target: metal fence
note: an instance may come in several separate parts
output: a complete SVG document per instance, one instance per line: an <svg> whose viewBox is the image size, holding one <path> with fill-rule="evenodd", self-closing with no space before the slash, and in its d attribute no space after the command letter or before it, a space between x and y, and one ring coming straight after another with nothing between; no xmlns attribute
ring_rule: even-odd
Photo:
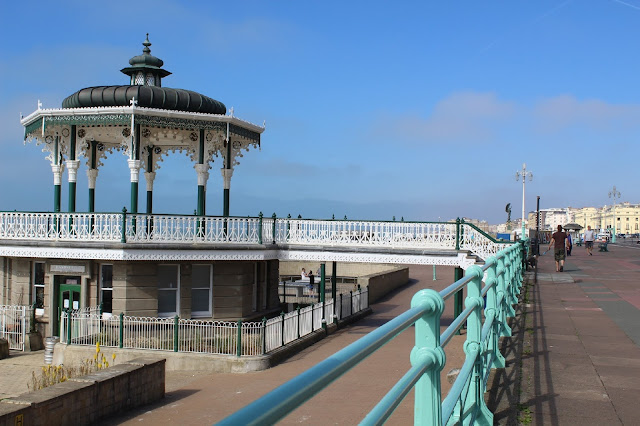
<svg viewBox="0 0 640 426"><path fill-rule="evenodd" d="M30 329L30 320L32 307L19 305L0 305L0 337L6 339L9 344L9 349L24 351L26 336Z"/></svg>
<svg viewBox="0 0 640 426"><path fill-rule="evenodd" d="M334 300L328 300L323 304L319 303L260 322L232 322L183 319L178 317L168 318L133 317L122 314L118 316L102 316L97 308L87 308L79 310L66 311L61 314L61 341L68 344L91 345L99 344L106 347L111 347L244 356L262 355L313 332L334 321ZM335 319L343 319L368 307L368 290L365 289L342 296L342 301L349 301L349 311L341 312Z"/></svg>

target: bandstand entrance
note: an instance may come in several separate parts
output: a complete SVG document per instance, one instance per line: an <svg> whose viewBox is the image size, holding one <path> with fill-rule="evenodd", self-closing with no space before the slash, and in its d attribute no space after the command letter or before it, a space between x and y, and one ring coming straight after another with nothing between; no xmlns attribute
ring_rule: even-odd
<svg viewBox="0 0 640 426"><path fill-rule="evenodd" d="M52 311L57 313L53 317L53 330L54 334L59 335L60 325L60 317L63 310L70 309L80 309L81 291L80 276L68 276L54 275L54 285L57 290L57 296L55 299L56 305Z"/></svg>

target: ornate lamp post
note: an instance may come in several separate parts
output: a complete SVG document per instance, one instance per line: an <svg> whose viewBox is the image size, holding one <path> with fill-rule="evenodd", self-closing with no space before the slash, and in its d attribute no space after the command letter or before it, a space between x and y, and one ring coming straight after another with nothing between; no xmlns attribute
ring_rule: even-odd
<svg viewBox="0 0 640 426"><path fill-rule="evenodd" d="M525 185L527 176L531 182L533 177L533 173L526 171L526 163L523 163L521 171L517 171L515 177L517 182L522 177L522 238L526 237L525 236Z"/></svg>
<svg viewBox="0 0 640 426"><path fill-rule="evenodd" d="M616 217L615 212L616 198L620 198L621 196L620 192L618 191L617 190L615 184L612 189L608 194L609 198L613 199L613 228L612 243L616 243Z"/></svg>

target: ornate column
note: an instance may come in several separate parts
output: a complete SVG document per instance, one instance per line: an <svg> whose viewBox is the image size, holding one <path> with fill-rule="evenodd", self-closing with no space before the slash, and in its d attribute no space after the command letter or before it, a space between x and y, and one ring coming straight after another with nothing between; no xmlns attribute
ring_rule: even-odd
<svg viewBox="0 0 640 426"><path fill-rule="evenodd" d="M76 208L76 203L77 171L79 166L79 162L76 158L76 126L72 124L71 128L70 137L69 160L66 161L66 165L68 169L69 192L68 207L68 212L75 212Z"/></svg>
<svg viewBox="0 0 640 426"><path fill-rule="evenodd" d="M229 168L222 168L221 171L224 183L223 206L223 216L228 217L230 213L229 214L230 209L229 207L230 201L230 183L233 172L233 169Z"/></svg>
<svg viewBox="0 0 640 426"><path fill-rule="evenodd" d="M138 195L139 171L141 167L140 154L139 155L140 147L140 124L135 124L132 128L133 134L132 132L131 150L128 162L129 170L130 168L131 192L131 204L130 213L134 214L138 214ZM134 119L132 114L132 124Z"/></svg>
<svg viewBox="0 0 640 426"><path fill-rule="evenodd" d="M98 174L98 169L93 168L86 171L88 180L89 196L89 201L88 212L95 212L95 187Z"/></svg>
<svg viewBox="0 0 640 426"><path fill-rule="evenodd" d="M205 202L204 204L206 190L206 186L209 176L209 171L208 173L209 165L207 164L196 164L195 167L197 173L198 193L198 201L196 213L199 217L205 215Z"/></svg>
<svg viewBox="0 0 640 426"><path fill-rule="evenodd" d="M61 189L61 181L62 173L64 170L64 166L61 162L60 148L59 143L59 136L55 136L54 141L54 146L52 154L52 161L51 165L54 178L54 212L57 213L61 211L60 207Z"/></svg>
<svg viewBox="0 0 640 426"><path fill-rule="evenodd" d="M205 199L206 183L209 177L208 168L209 170L208 161L205 165L204 158L204 150L205 136L204 129L200 129L199 133L198 162L195 167L197 174L198 185L197 194L197 206L196 213L199 217L205 215Z"/></svg>
<svg viewBox="0 0 640 426"><path fill-rule="evenodd" d="M153 171L154 162L153 161L153 154L154 146L147 146L147 156L145 176L147 194L146 207L146 214L152 214L153 210L153 183L156 175ZM148 128L146 131L148 132Z"/></svg>
<svg viewBox="0 0 640 426"><path fill-rule="evenodd" d="M138 190L139 176L139 172L141 165L140 160L128 159L128 165L130 170L131 192L131 206L130 213L134 214L138 213Z"/></svg>
<svg viewBox="0 0 640 426"><path fill-rule="evenodd" d="M153 211L152 207L153 203L153 185L156 174L155 172L146 171L144 174L146 183L147 196L146 213L151 215Z"/></svg>
<svg viewBox="0 0 640 426"><path fill-rule="evenodd" d="M77 171L79 167L79 160L66 160L66 166L68 170L69 189L68 210L70 212L76 212L76 195L77 175Z"/></svg>
<svg viewBox="0 0 640 426"><path fill-rule="evenodd" d="M54 180L54 212L60 212L60 207L61 185L61 181L62 173L64 169L63 165L56 164L52 164L51 166L53 174Z"/></svg>

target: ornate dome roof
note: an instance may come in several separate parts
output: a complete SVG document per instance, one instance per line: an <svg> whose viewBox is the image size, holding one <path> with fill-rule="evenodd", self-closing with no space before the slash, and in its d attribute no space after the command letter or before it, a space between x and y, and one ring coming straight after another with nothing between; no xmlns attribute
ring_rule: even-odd
<svg viewBox="0 0 640 426"><path fill-rule="evenodd" d="M143 54L134 57L129 60L130 67L120 70L125 74L130 76L131 85L111 86L98 86L81 89L65 99L62 104L62 108L102 107L111 106L129 106L134 97L138 106L151 108L180 111L214 114L226 114L226 106L218 101L194 91L161 87L162 78L172 74L162 68L164 61L150 54L148 35L143 44Z"/></svg>
<svg viewBox="0 0 640 426"><path fill-rule="evenodd" d="M81 89L65 99L62 104L62 108L104 107L111 106L129 106L134 96L138 106L159 109L216 114L226 114L225 104L199 93L187 90L153 86L131 85L123 86L100 86Z"/></svg>

